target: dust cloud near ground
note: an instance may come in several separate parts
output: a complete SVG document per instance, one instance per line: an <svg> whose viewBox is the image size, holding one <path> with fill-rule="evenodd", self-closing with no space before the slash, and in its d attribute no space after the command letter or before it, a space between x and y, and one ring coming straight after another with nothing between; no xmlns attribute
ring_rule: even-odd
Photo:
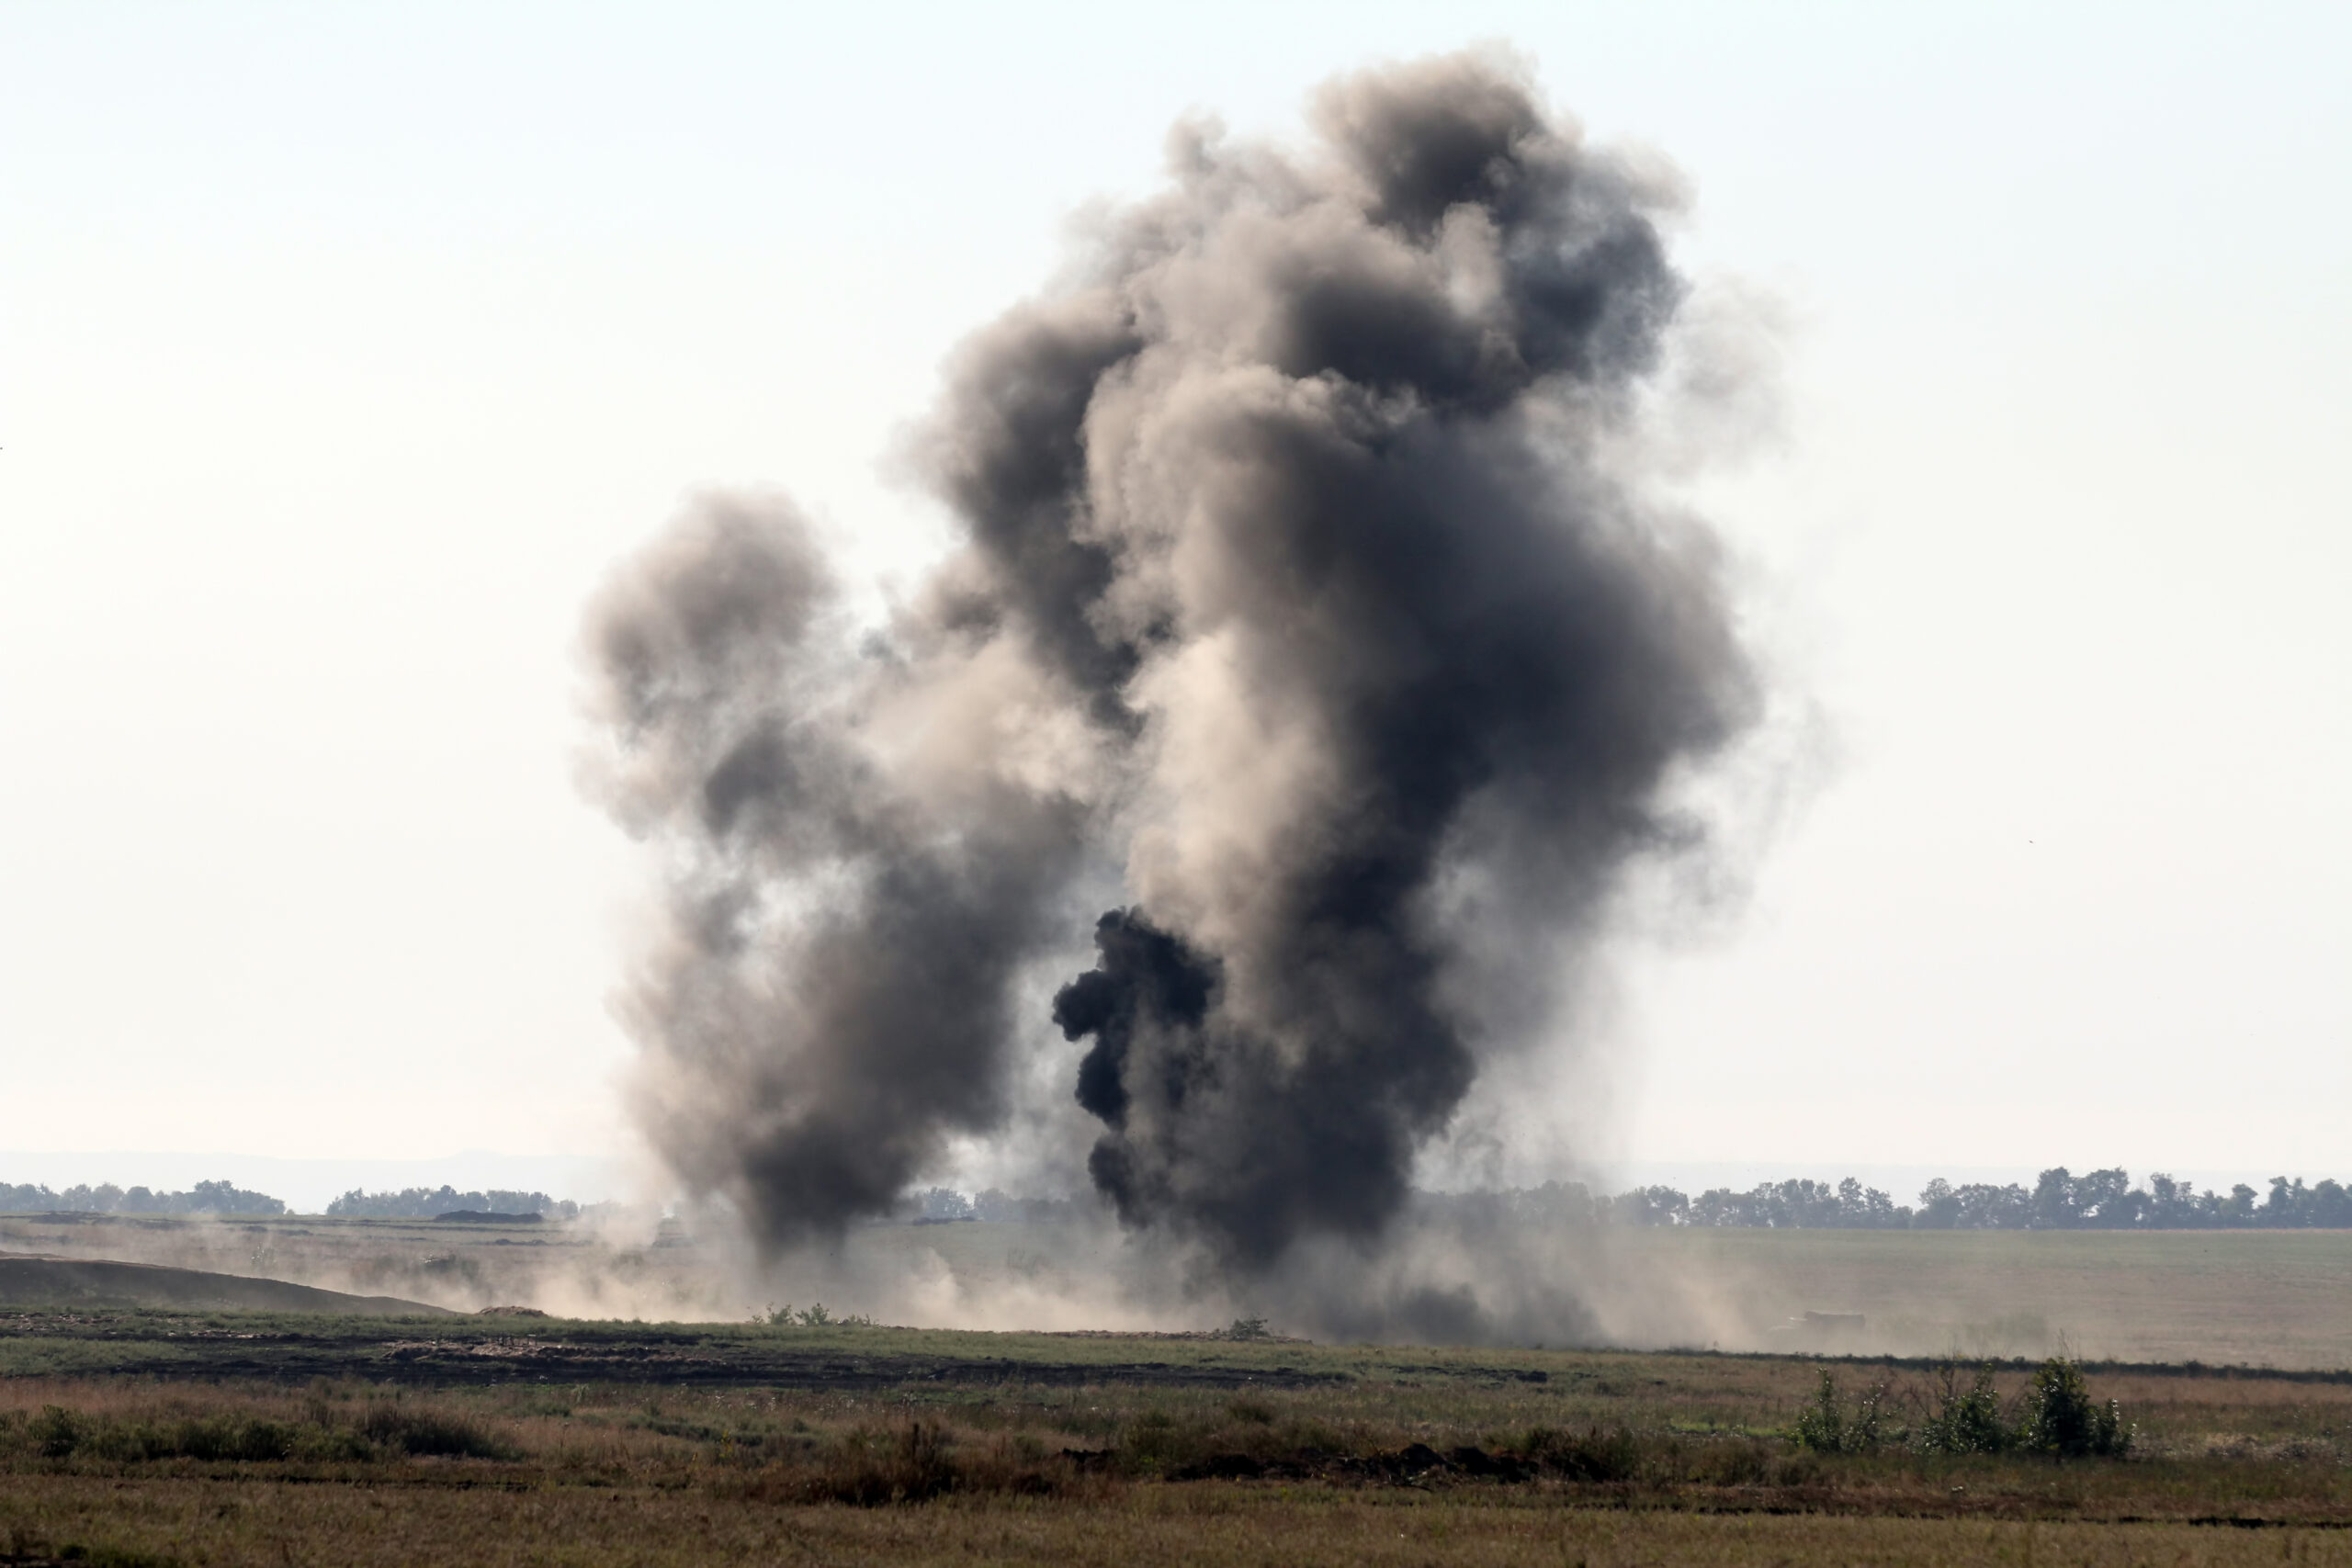
<svg viewBox="0 0 2352 1568"><path fill-rule="evenodd" d="M1359 1325L1334 1320L1324 1292L1288 1300L1277 1287L1203 1290L1105 1221L878 1223L850 1229L837 1247L802 1247L764 1262L718 1213L661 1221L649 1213L630 1222L493 1225L286 1217L258 1223L77 1215L0 1217L0 1253L114 1258L250 1276L467 1311L510 1304L583 1318L737 1322L785 1309L927 1326L1002 1330L1203 1331L1257 1317L1271 1330L1335 1342L1367 1339L1862 1355L2030 1357L2064 1350L2088 1359L2352 1368L2352 1232L1996 1233L1593 1228L1496 1245L1493 1238L1408 1227L1376 1269L1341 1259L1351 1285L1374 1291ZM1426 1289L1473 1253L1484 1262L1480 1314L1447 1318L1447 1296Z"/></svg>

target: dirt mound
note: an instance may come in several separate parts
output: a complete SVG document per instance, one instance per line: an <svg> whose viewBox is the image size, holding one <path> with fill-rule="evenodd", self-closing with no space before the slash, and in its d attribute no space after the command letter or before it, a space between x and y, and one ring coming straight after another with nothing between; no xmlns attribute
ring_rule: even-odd
<svg viewBox="0 0 2352 1568"><path fill-rule="evenodd" d="M23 1309L137 1308L172 1310L247 1310L367 1316L450 1315L445 1309L390 1297L360 1296L282 1281L132 1262L0 1254L0 1304Z"/></svg>

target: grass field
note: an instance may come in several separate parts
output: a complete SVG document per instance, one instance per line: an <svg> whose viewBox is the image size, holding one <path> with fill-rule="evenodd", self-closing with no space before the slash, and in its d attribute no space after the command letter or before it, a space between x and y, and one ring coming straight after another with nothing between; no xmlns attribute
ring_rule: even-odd
<svg viewBox="0 0 2352 1568"><path fill-rule="evenodd" d="M1743 1330L1725 1341L1758 1346L1757 1326L1812 1310L1863 1314L1869 1327L1843 1348L1933 1354L1953 1348L1975 1355L2042 1355L2064 1347L2080 1357L2134 1361L2202 1361L2312 1368L2352 1368L2352 1231L2003 1232L1690 1229L1633 1232L1623 1245L1660 1273L1679 1272L1733 1301Z"/></svg>
<svg viewBox="0 0 2352 1568"><path fill-rule="evenodd" d="M508 1489L401 1482L359 1489L257 1482L225 1498L219 1485L180 1479L61 1480L0 1496L0 1544L24 1542L23 1564L64 1540L85 1564L243 1563L615 1565L805 1563L1149 1565L1201 1563L1415 1568L1436 1562L1515 1568L1678 1564L2088 1565L2092 1566L2352 1564L2352 1535L2339 1529L2244 1529L2156 1522L2124 1525L2061 1520L1958 1520L1825 1513L1721 1513L1563 1506L1552 1496L1408 1490L1289 1496L1248 1483L1129 1488L1082 1502L991 1498L891 1508L731 1506L688 1488Z"/></svg>
<svg viewBox="0 0 2352 1568"><path fill-rule="evenodd" d="M0 1217L0 1249L212 1269L212 1276L84 1270L150 1299L0 1303L0 1564L982 1562L1143 1563L2352 1562L2352 1236L2328 1233L2150 1235L1617 1231L1582 1261L1601 1318L1649 1305L1648 1335L1681 1351L1355 1346L1181 1334L978 1332L753 1322L746 1302L810 1299L865 1281L928 1278L934 1303L1044 1302L1087 1269L1100 1236L981 1224L874 1228L829 1278L756 1269L688 1236L306 1219L248 1224ZM2126 1458L1928 1454L1900 1439L1860 1454L1799 1448L1792 1429L1826 1369L1848 1402L1880 1386L1891 1439L1935 1407L1938 1366L1886 1348L2032 1359L2064 1338L2136 1431ZM465 1314L395 1317L221 1309L221 1275L241 1272L401 1297ZM1868 1325L1821 1355L1735 1352L1803 1311L1863 1313ZM602 1291L610 1310L594 1317L479 1312L483 1305L558 1305ZM2014 1415L2031 1361L2003 1359L1995 1391Z"/></svg>
<svg viewBox="0 0 2352 1568"><path fill-rule="evenodd" d="M2352 1368L2352 1232L1916 1232L1611 1229L1577 1237L1566 1270L1607 1341L1634 1346L2024 1357L2068 1350L2089 1359ZM689 1236L614 1234L582 1227L467 1225L304 1218L214 1224L123 1216L0 1216L0 1250L130 1260L281 1280L367 1296L390 1296L463 1311L520 1303L578 1316L741 1321L769 1301L816 1301L891 1320L982 1327L1209 1327L1227 1318L1206 1307L1151 1308L1118 1300L1101 1284L1117 1272L1116 1240L1083 1228L970 1224L855 1230L837 1258L763 1269L728 1248ZM1802 1340L1784 1326L1806 1312L1862 1314L1864 1328L1832 1340Z"/></svg>
<svg viewBox="0 0 2352 1568"><path fill-rule="evenodd" d="M2200 1361L2305 1368L2352 1367L2352 1232L1859 1232L1855 1229L1609 1229L1582 1235L1561 1269L1588 1303L1602 1341L1621 1345L2016 1358L2059 1352L2115 1361ZM1233 1315L1206 1305L1148 1308L1102 1286L1121 1271L1115 1236L1052 1224L891 1224L855 1231L836 1257L763 1267L723 1246L683 1235L614 1235L593 1228L307 1218L228 1223L107 1215L0 1215L0 1251L99 1258L263 1277L468 1311L522 1303L563 1314L740 1321L776 1299L962 1328L1210 1328ZM1831 1339L1787 1332L1805 1311L1862 1315L1866 1325Z"/></svg>
<svg viewBox="0 0 2352 1568"><path fill-rule="evenodd" d="M0 1319L0 1562L715 1563L810 1561L1147 1562L2345 1562L2352 1551L2352 1375L2094 1367L2093 1393L2120 1400L2138 1438L2126 1460L1804 1452L1787 1435L1826 1365L1853 1392L1883 1382L1896 1414L1925 1408L1934 1369L1918 1363L1787 1357L1348 1347L1209 1338L582 1322L509 1316L393 1320L221 1313L23 1314ZM2007 1397L2027 1376L2022 1364L1998 1375Z"/></svg>

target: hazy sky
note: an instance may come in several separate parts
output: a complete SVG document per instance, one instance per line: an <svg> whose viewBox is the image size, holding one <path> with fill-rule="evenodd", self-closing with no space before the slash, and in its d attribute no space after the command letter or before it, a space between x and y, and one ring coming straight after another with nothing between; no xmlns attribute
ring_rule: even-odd
<svg viewBox="0 0 2352 1568"><path fill-rule="evenodd" d="M0 1149L221 1149L288 1156L600 1153L622 1135L614 1083L631 1051L606 1013L645 869L573 787L582 600L694 486L780 483L817 512L859 572L910 578L943 539L941 517L888 474L895 434L928 404L946 349L1050 274L1074 211L1152 187L1170 120L1213 110L1240 131L1288 131L1315 82L1373 59L1506 40L1597 140L1641 141L1676 162L1694 193L1679 254L1702 281L1766 299L1782 321L1779 438L1698 493L1735 542L1762 635L1825 715L1835 758L1765 863L1745 915L1698 942L1634 944L1603 1042L1622 1102L1597 1153L1637 1160L2158 1166L2352 1175L2352 468L2351 8L2121 6L1224 5L1039 6L127 6L16 3L0 18Z"/></svg>

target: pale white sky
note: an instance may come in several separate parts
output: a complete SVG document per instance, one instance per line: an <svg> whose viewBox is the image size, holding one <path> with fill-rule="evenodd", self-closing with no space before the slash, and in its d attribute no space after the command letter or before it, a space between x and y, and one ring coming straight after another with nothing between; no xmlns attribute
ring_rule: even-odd
<svg viewBox="0 0 2352 1568"><path fill-rule="evenodd" d="M1769 292L1788 319L1782 441L1704 492L1756 580L1759 621L1831 720L1839 761L1766 866L1746 917L1703 943L1634 953L1603 1049L1624 1098L1596 1153L1631 1162L2284 1170L2352 1177L2352 204L2351 11L2341 6L1426 5L1104 6L145 6L18 3L0 14L0 1149L221 1151L288 1158L603 1154L621 1137L613 1084L630 1050L605 1014L641 868L571 787L577 615L597 579L697 484L779 482L818 510L859 572L911 575L941 540L939 519L883 470L955 339L1046 278L1074 209L1152 186L1168 122L1204 108L1247 130L1285 130L1315 82L1372 58L1508 39L1596 137L1660 149L1692 182L1685 263Z"/></svg>

